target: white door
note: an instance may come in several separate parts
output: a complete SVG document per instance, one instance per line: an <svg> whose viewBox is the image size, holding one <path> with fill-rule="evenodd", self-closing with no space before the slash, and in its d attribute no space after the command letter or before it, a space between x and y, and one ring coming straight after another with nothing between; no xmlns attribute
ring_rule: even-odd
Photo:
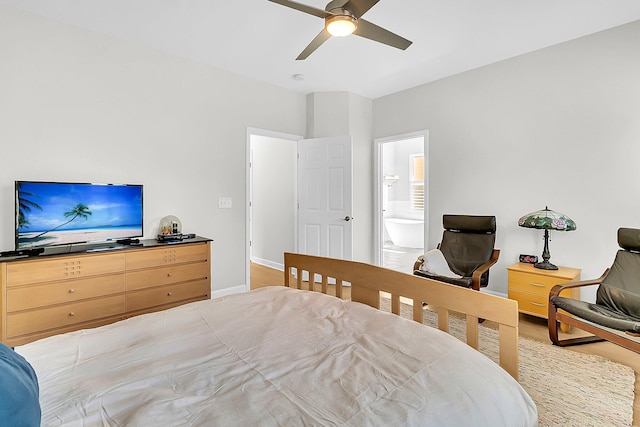
<svg viewBox="0 0 640 427"><path fill-rule="evenodd" d="M351 260L353 248L352 241L352 144L351 137L332 137L301 140L298 143L298 197L299 204L298 229L298 249L299 253Z"/></svg>

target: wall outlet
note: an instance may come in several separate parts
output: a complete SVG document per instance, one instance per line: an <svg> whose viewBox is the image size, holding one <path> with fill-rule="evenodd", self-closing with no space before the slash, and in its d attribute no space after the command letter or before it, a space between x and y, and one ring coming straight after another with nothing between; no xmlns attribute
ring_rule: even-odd
<svg viewBox="0 0 640 427"><path fill-rule="evenodd" d="M232 198L224 197L219 197L219 201L218 206L219 209L231 209L232 207Z"/></svg>

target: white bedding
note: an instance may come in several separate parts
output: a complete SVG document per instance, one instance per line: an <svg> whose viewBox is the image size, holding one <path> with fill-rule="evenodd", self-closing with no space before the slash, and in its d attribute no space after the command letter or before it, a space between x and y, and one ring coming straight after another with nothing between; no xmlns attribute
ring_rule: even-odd
<svg viewBox="0 0 640 427"><path fill-rule="evenodd" d="M250 292L199 302L89 330L79 331L43 339L15 349L31 363L39 377L43 426L67 425L82 426L261 426L342 425L365 426L537 426L537 412L532 400L514 379L492 361L456 339L440 331L361 304L344 301L326 295L280 287L268 287Z"/></svg>

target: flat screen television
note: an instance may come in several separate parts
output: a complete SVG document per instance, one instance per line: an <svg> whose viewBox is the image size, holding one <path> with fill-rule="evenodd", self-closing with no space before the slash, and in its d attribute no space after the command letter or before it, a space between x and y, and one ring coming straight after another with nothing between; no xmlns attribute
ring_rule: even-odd
<svg viewBox="0 0 640 427"><path fill-rule="evenodd" d="M143 236L143 185L26 181L15 181L15 188L15 246L16 250L54 246L122 240Z"/></svg>

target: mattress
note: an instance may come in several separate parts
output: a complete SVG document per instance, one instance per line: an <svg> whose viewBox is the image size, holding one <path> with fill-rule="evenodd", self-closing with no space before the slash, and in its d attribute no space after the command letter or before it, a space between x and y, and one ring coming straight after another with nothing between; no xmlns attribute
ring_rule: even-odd
<svg viewBox="0 0 640 427"><path fill-rule="evenodd" d="M317 293L280 287L267 287L253 291L195 303L137 317L95 329L82 330L47 338L15 348L32 364L39 379L43 426L250 426L317 426L334 425L357 426L537 426L536 406L519 384L502 368L466 344L438 330L368 306Z"/></svg>

